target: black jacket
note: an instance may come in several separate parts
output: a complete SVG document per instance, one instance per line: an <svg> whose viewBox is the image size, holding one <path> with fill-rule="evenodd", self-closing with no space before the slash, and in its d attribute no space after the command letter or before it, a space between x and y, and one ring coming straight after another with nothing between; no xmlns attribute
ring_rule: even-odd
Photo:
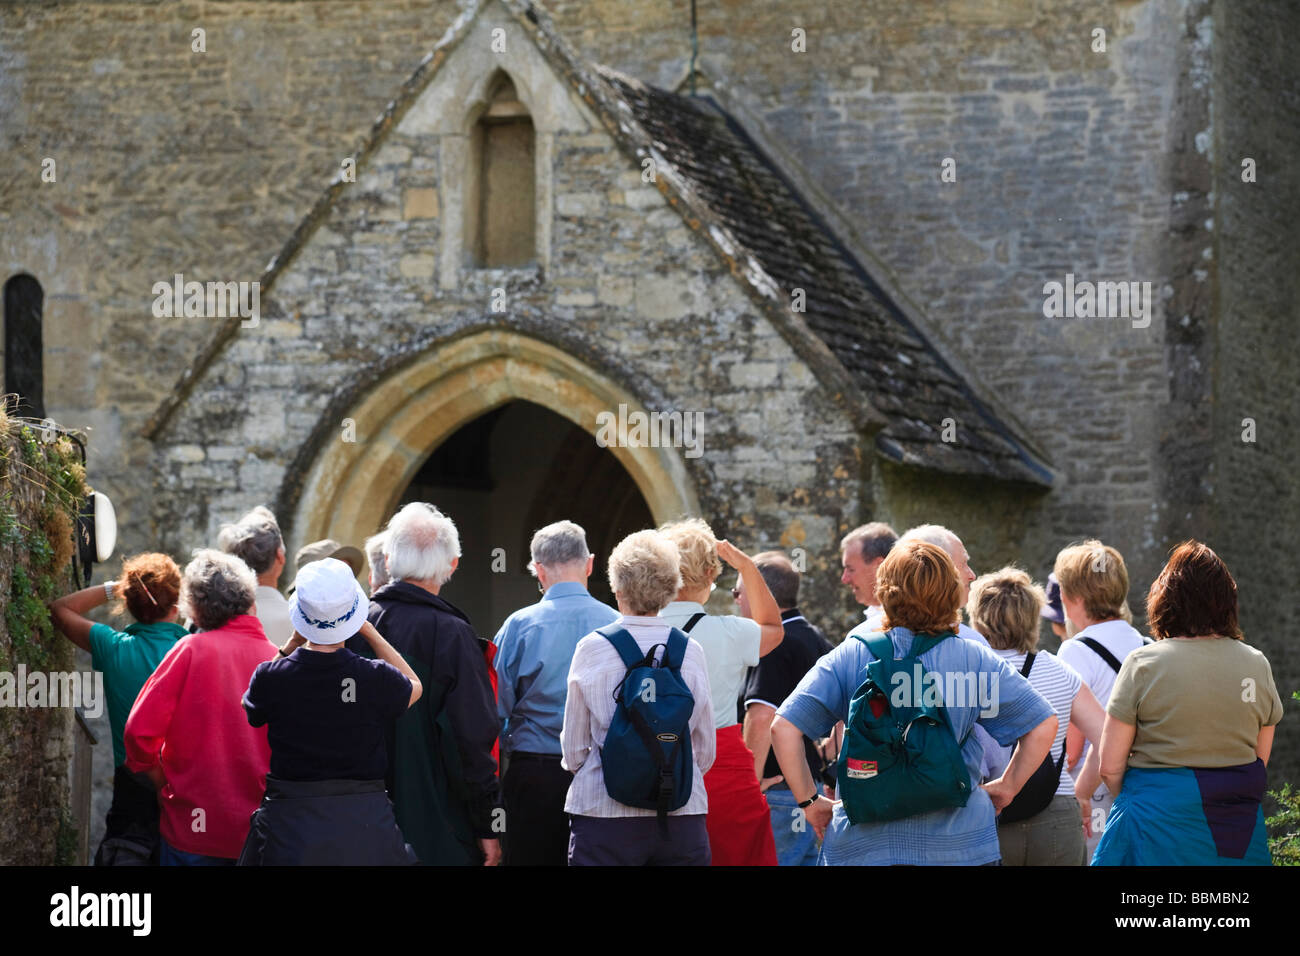
<svg viewBox="0 0 1300 956"><path fill-rule="evenodd" d="M497 767L491 751L501 728L481 642L465 614L444 599L407 582L400 581L381 586L373 595L367 619L406 660L423 684L422 698L390 727L387 785L401 829L423 863L433 865L477 864L483 860L476 839L499 837L493 826L500 800ZM347 643L351 650L372 657L368 644L358 635Z"/></svg>

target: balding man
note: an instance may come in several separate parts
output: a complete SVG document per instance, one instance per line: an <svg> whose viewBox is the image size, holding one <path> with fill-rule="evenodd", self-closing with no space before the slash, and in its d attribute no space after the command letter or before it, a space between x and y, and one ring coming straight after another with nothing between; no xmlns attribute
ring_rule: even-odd
<svg viewBox="0 0 1300 956"><path fill-rule="evenodd" d="M619 613L591 596L586 585L595 565L582 527L566 519L541 528L532 537L530 570L537 579L542 599L509 615L496 636L499 712L503 725L502 750L506 756L502 787L506 816L504 863L509 866L568 865L569 823L564 807L573 776L562 767L561 731L563 726L569 669L578 643L593 631L618 619Z"/></svg>
<svg viewBox="0 0 1300 956"><path fill-rule="evenodd" d="M876 630L871 626L884 614L876 595L876 571L894 545L898 536L891 526L882 522L872 522L853 529L841 540L842 582L849 587L855 599L864 606L864 614L869 630Z"/></svg>

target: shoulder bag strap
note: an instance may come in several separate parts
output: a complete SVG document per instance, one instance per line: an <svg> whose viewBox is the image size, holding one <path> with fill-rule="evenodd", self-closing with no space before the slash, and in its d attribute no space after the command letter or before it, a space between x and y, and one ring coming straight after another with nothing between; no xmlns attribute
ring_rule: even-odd
<svg viewBox="0 0 1300 956"><path fill-rule="evenodd" d="M698 612L691 616L681 629L685 633L689 633L698 623L702 619L707 616L705 612Z"/></svg>
<svg viewBox="0 0 1300 956"><path fill-rule="evenodd" d="M1027 679L1032 668L1034 660L1037 655L1033 652L1028 652L1019 674L1023 677Z"/></svg>
<svg viewBox="0 0 1300 956"><path fill-rule="evenodd" d="M1097 654L1117 673L1121 670L1121 662L1115 658L1113 654L1097 641L1090 637L1084 637L1079 639L1082 643L1091 649Z"/></svg>

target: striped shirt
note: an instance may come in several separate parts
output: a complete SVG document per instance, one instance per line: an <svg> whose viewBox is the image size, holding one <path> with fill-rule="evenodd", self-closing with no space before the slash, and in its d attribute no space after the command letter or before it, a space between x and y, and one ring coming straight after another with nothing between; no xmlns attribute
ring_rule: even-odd
<svg viewBox="0 0 1300 956"><path fill-rule="evenodd" d="M1071 666L1050 653L1038 651L1028 678L1029 684L1049 702L1058 717L1058 728L1049 755L1054 761L1060 758L1069 724L1073 701L1083 683L1081 676ZM1026 656L1021 650L992 650L1018 673L1022 670ZM1067 768L1063 764L1056 795L1075 796L1074 782ZM1000 776L1011 757L1012 748L999 748L1000 752L996 776Z"/></svg>
<svg viewBox="0 0 1300 956"><path fill-rule="evenodd" d="M566 814L605 818L655 816L656 810L631 807L613 800L606 791L601 764L601 750L617 706L612 696L628 670L613 644L601 634L591 633L578 643L570 666L561 738L562 766L574 774L565 803ZM690 638L680 673L696 702L689 723L695 769L689 802L669 815L706 814L708 803L702 775L714 764L716 738L705 655L699 643ZM625 628L643 652L666 642L671 628L658 617L622 616L613 625Z"/></svg>

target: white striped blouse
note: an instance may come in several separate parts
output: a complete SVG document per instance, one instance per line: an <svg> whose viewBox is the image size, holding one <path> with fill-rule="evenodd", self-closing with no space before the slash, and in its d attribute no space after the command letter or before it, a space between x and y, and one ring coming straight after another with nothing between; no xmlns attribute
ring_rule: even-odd
<svg viewBox="0 0 1300 956"><path fill-rule="evenodd" d="M576 647L569 672L561 741L564 768L575 774L564 806L568 814L606 818L656 815L656 810L631 807L613 800L606 791L601 766L601 749L616 709L613 693L626 674L626 667L612 643L595 632L583 638ZM680 674L696 700L689 724L695 770L689 802L669 815L706 814L708 804L702 775L711 767L715 757L716 740L705 656L699 643L690 638ZM658 617L621 616L612 626L624 626L643 652L666 641L670 628Z"/></svg>

